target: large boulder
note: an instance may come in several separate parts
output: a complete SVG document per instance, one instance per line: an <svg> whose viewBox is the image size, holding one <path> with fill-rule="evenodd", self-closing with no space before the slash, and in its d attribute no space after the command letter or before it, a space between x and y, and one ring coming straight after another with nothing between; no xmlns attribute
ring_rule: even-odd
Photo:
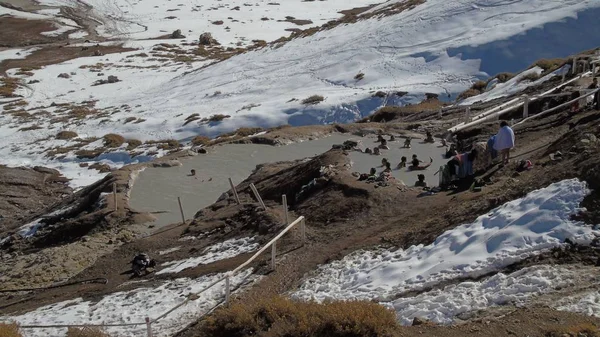
<svg viewBox="0 0 600 337"><path fill-rule="evenodd" d="M208 32L204 32L206 33L201 34L199 40L199 44L202 45L219 45L218 41L212 37L212 34Z"/></svg>

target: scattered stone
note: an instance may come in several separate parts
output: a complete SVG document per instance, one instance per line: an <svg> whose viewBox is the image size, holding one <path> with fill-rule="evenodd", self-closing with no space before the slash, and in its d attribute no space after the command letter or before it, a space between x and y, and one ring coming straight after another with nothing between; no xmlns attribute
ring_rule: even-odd
<svg viewBox="0 0 600 337"><path fill-rule="evenodd" d="M75 76L76 74L76 72L70 72L71 77L72 76Z"/></svg>
<svg viewBox="0 0 600 337"><path fill-rule="evenodd" d="M417 326L426 324L427 321L418 317L416 317L413 319L412 326Z"/></svg>
<svg viewBox="0 0 600 337"><path fill-rule="evenodd" d="M41 81L37 80L31 80L27 83L29 84L33 84L38 83Z"/></svg>
<svg viewBox="0 0 600 337"><path fill-rule="evenodd" d="M80 163L79 166L83 168L87 167L90 165L87 163Z"/></svg>
<svg viewBox="0 0 600 337"><path fill-rule="evenodd" d="M66 73L62 73L58 75L58 79L59 78L69 79L70 77L70 75Z"/></svg>
<svg viewBox="0 0 600 337"><path fill-rule="evenodd" d="M386 93L382 91L377 91L373 96L373 97L384 98L387 96L387 93Z"/></svg>
<svg viewBox="0 0 600 337"><path fill-rule="evenodd" d="M109 75L108 78L108 83L115 83L120 81L117 76Z"/></svg>
<svg viewBox="0 0 600 337"><path fill-rule="evenodd" d="M180 29L176 29L170 36L170 38L175 39L186 38L184 37L186 36L182 35L182 31Z"/></svg>
<svg viewBox="0 0 600 337"><path fill-rule="evenodd" d="M101 51L97 50L95 50L93 54L93 56L104 56L104 55Z"/></svg>
<svg viewBox="0 0 600 337"><path fill-rule="evenodd" d="M99 171L101 173L106 173L111 172L111 169L109 165L108 164L94 163L87 168L90 169L95 169Z"/></svg>
<svg viewBox="0 0 600 337"><path fill-rule="evenodd" d="M202 45L219 45L218 41L212 37L212 34L208 32L204 32L206 33L201 34L199 40L199 44Z"/></svg>

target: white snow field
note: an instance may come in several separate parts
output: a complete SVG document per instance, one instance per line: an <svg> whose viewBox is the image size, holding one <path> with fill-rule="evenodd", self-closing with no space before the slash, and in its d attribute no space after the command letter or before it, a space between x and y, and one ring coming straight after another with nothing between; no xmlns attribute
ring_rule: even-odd
<svg viewBox="0 0 600 337"><path fill-rule="evenodd" d="M509 304L516 305L523 305L534 296L540 295L551 292L556 289L572 286L579 279L594 279L579 269L560 266L539 265L541 266L528 267L510 274L499 273L483 280L463 282L410 297L405 297L383 304L397 311L397 316L403 325L410 325L415 317L425 319L438 324L452 324L457 316L464 315L480 310L484 310L494 306L500 306Z"/></svg>
<svg viewBox="0 0 600 337"><path fill-rule="evenodd" d="M188 268L193 268L199 265L213 263L222 260L231 258L241 254L252 252L260 246L254 242L255 237L249 238L232 239L224 241L208 247L203 251L203 255L198 257L192 257L188 259L168 262L162 264L161 267L166 267L155 273L157 274L178 273Z"/></svg>
<svg viewBox="0 0 600 337"><path fill-rule="evenodd" d="M145 317L156 318L182 302L191 294L201 290L223 276L221 273L208 276L203 276L195 279L183 278L172 280L154 288L143 287L128 291L114 293L106 296L97 302L84 300L80 298L45 306L19 316L0 317L0 321L13 321L23 325L99 324L114 324L144 322ZM224 299L224 282L222 282L199 295L198 299L191 301L152 325L153 333L155 337L167 337L171 336L184 327L212 308ZM105 329L111 336L128 337L136 337L145 334L146 328L144 324L139 326L109 327ZM44 337L48 336L61 337L66 335L66 329L21 329L25 337ZM245 283L245 279L252 282L256 280L251 274L253 270L249 269L235 275L231 280L231 285L233 289Z"/></svg>
<svg viewBox="0 0 600 337"><path fill-rule="evenodd" d="M38 0L42 5L76 7L83 3L93 6L93 15L104 23L97 28L99 34L107 38L151 39L169 34L180 28L188 41L197 40L200 34L208 31L224 46L241 46L252 45L254 40L263 40L270 41L289 35L291 29L304 29L322 25L329 21L342 17L340 11L372 5L381 1L373 0L313 1L281 1L259 0L250 2L241 0L192 0L176 2L153 0L147 1L109 0ZM302 20L296 23L292 20Z"/></svg>
<svg viewBox="0 0 600 337"><path fill-rule="evenodd" d="M103 32L130 45L140 46L144 50L111 55L82 58L44 67L27 80L40 80L18 90L30 108L39 107L51 115L36 114L36 120L26 122L13 115L0 116L0 156L4 165L43 165L61 170L77 188L105 175L78 166L81 161L71 152L61 159L50 159L43 151L49 137L64 129L75 129L83 137L100 137L111 132L141 140L175 139L185 141L198 134L213 136L241 127L256 126L268 127L283 124L301 125L353 121L371 113L381 106L416 103L428 92L453 96L470 86L473 81L488 76L479 69L484 59L462 59L460 55L448 56L447 49L467 46L476 47L490 42L504 40L567 18L576 18L579 12L600 9L600 2L593 0L463 0L457 1L429 0L413 9L394 15L344 25L284 44L248 52L208 66L209 61L187 64L174 61L161 61L155 57L135 57L161 42L176 44L181 51L196 48L179 43L195 40L207 22L225 17L223 26L209 24L216 38L225 43L236 43L235 34L266 34L264 39L270 40L270 34L281 36L280 30L275 34L269 25L289 24L255 19L254 15L280 18L290 13L306 13L315 22L339 16L336 11L370 3L366 1L280 2L279 6L271 5L265 0L248 7L237 1L217 1L193 12L199 3L180 4L167 2L141 2L89 0L100 16L114 19L105 21ZM49 122L58 109L49 105L97 100L95 108L111 114L103 118L87 117L65 126ZM150 159L143 156L133 158L121 149L113 150L120 153L86 161L101 161L112 167ZM147 38L169 33L178 28L188 37L182 40L127 40L133 38ZM186 118L195 113L200 119L219 114L231 116L220 122L186 122ZM119 76L120 82L91 87L95 80L109 75ZM302 100L313 95L323 95L324 101L315 105L302 104ZM248 15L252 18L240 27L225 18ZM44 4L78 6L78 2L67 0L43 0ZM529 52L532 61L547 54L549 45ZM594 30L582 30L580 40L593 42ZM390 93L386 98L371 97L378 90ZM57 146L66 146L70 141L52 141ZM392 93L406 90L408 94L401 98ZM72 74L69 79L57 78L61 73ZM101 68L102 77L89 66ZM356 81L355 76L362 71L364 78ZM196 21L196 15L205 15L205 19ZM163 20L169 14L178 18ZM231 33L222 32L229 25ZM240 5L240 12L231 9ZM40 127L30 131L26 127Z"/></svg>
<svg viewBox="0 0 600 337"><path fill-rule="evenodd" d="M600 290L594 290L586 293L564 298L559 301L557 305L557 310L574 312L592 316L600 317Z"/></svg>
<svg viewBox="0 0 600 337"><path fill-rule="evenodd" d="M589 243L595 236L595 231L581 223L570 220L570 216L579 211L579 204L589 192L585 183L578 180L566 180L532 192L523 198L512 201L478 218L472 223L459 226L442 234L431 244L413 246L407 249L360 251L349 255L342 259L320 267L292 296L299 298L320 300L333 299L339 300L352 299L377 300L381 302L392 302L400 315L404 311L425 313L426 307L403 307L401 301L393 301L407 291L419 291L448 282L457 282L465 278L477 277L501 270L509 265L546 250L562 245L567 238L576 242ZM440 309L434 306L426 315L441 322L448 322L452 313L461 312L461 308L448 308L443 312L436 314L432 312ZM489 282L499 283L504 276L498 276L477 285L466 283L459 287L473 287L474 291L494 293ZM432 294L442 301L451 295L447 293ZM518 278L523 276L517 273L508 277ZM404 316L399 316L400 321L406 320ZM526 283L538 281L522 280ZM480 307L481 303L472 307Z"/></svg>

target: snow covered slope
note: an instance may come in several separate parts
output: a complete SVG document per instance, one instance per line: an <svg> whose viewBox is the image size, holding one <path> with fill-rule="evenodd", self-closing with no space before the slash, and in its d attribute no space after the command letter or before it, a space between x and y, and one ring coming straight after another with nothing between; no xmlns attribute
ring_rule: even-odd
<svg viewBox="0 0 600 337"><path fill-rule="evenodd" d="M557 21L586 9L600 7L597 1L508 1L498 0L478 1L470 0L454 1L430 0L411 10L392 16L362 21L318 33L308 38L294 40L281 47L244 54L212 66L180 77L139 97L132 97L132 102L143 106L147 113L199 113L204 116L218 113L229 114L234 117L216 126L199 128L191 126L178 131L215 133L247 124L272 125L288 122L293 125L330 122L348 122L368 114L389 100L370 98L375 90L389 91L402 90L419 95L426 92L443 93L457 93L465 89L474 78L485 75L480 72L480 60L463 60L458 56L449 58L446 49L460 46L476 46L492 41L506 39L549 22ZM300 101L312 95L322 95L326 99L317 106L305 106ZM240 109L249 104L261 104L250 111ZM364 80L354 79L359 72L365 73ZM220 91L221 95L213 96L214 91Z"/></svg>
<svg viewBox="0 0 600 337"><path fill-rule="evenodd" d="M400 320L411 318L402 316L402 312L425 307L416 305L424 299L407 302L405 298L395 299L410 291L418 291L467 278L477 277L498 271L507 266L539 252L562 245L567 238L577 242L590 242L594 237L594 231L585 225L571 220L570 216L578 211L579 204L589 192L585 183L575 180L566 180L532 192L523 198L512 201L478 218L475 222L457 227L442 234L432 244L413 246L405 250L379 250L358 252L320 268L315 276L307 280L293 296L306 299L358 299L377 300L395 307L400 316ZM494 280L475 284L469 282L447 290L464 294L466 287L483 295L495 293L502 283L508 286L510 282L503 276ZM540 284L526 277L534 277L534 273L527 275L519 273L510 277L518 277L522 283ZM449 322L452 317L447 315L457 310L449 310L442 315L431 315L439 322ZM537 276L547 279L569 280L569 277L553 276L554 272L548 271ZM428 300L437 295L438 302L456 295L429 293ZM547 285L532 292L543 292ZM430 306L430 310L439 310L438 306ZM481 303L472 307L481 308ZM494 299L490 304L499 303ZM413 307L407 307L411 302Z"/></svg>

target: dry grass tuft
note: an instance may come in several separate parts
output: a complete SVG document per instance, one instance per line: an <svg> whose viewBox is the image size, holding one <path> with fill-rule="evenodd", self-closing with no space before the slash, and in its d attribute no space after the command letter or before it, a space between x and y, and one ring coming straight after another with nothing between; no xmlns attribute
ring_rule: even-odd
<svg viewBox="0 0 600 337"><path fill-rule="evenodd" d="M467 98L476 96L481 94L481 91L471 88L470 88L458 95L457 100L462 100L467 99Z"/></svg>
<svg viewBox="0 0 600 337"><path fill-rule="evenodd" d="M123 136L116 134L108 134L103 137L104 141L104 146L108 147L109 148L115 148L119 147L125 143L125 139Z"/></svg>
<svg viewBox="0 0 600 337"><path fill-rule="evenodd" d="M214 115L213 115L208 118L208 122L220 122L227 118L228 118L232 117L230 115L216 114Z"/></svg>
<svg viewBox="0 0 600 337"><path fill-rule="evenodd" d="M142 145L142 142L140 140L134 139L127 139L126 141L128 145L127 146L127 150L132 150Z"/></svg>
<svg viewBox="0 0 600 337"><path fill-rule="evenodd" d="M476 90L483 91L484 91L487 86L487 82L485 81L481 81L481 80L474 83L471 88Z"/></svg>
<svg viewBox="0 0 600 337"><path fill-rule="evenodd" d="M9 324L5 323L0 323L0 336L5 337L23 337L18 328L18 325L14 323Z"/></svg>
<svg viewBox="0 0 600 337"><path fill-rule="evenodd" d="M532 82L538 80L541 76L539 74L535 73L530 73L520 79L519 82L521 82L527 80Z"/></svg>
<svg viewBox="0 0 600 337"><path fill-rule="evenodd" d="M515 75L515 74L507 72L503 72L496 75L495 78L497 78L500 83L504 83L508 81L514 77Z"/></svg>
<svg viewBox="0 0 600 337"><path fill-rule="evenodd" d="M228 308L220 308L211 316L206 319L206 323L203 328L203 335L211 337L237 337L267 334L273 336L300 337L300 336L333 337L393 336L393 331L399 327L393 312L376 303L365 301L331 302L320 304L313 302L298 302L282 297L275 297L251 302L235 303Z"/></svg>
<svg viewBox="0 0 600 337"><path fill-rule="evenodd" d="M110 335L109 335L99 328L95 327L86 327L82 328L68 328L67 335L65 336L70 337L110 337Z"/></svg>
<svg viewBox="0 0 600 337"><path fill-rule="evenodd" d="M322 96L320 95L314 95L307 98L302 101L302 104L310 105L317 104L325 100L326 99Z"/></svg>
<svg viewBox="0 0 600 337"><path fill-rule="evenodd" d="M195 136L191 141L191 143L195 146L206 145L210 144L211 140L210 138L203 136Z"/></svg>
<svg viewBox="0 0 600 337"><path fill-rule="evenodd" d="M14 93L17 88L18 88L20 84L20 80L16 78L4 77L0 79L0 97L17 97Z"/></svg>
<svg viewBox="0 0 600 337"><path fill-rule="evenodd" d="M62 140L66 140L78 137L78 135L76 132L70 131L61 131L56 135L56 139Z"/></svg>
<svg viewBox="0 0 600 337"><path fill-rule="evenodd" d="M553 59L541 59L535 62L530 68L535 67L533 66L538 66L544 70L544 74L555 70L559 68L567 62L569 60L562 58L555 58Z"/></svg>

